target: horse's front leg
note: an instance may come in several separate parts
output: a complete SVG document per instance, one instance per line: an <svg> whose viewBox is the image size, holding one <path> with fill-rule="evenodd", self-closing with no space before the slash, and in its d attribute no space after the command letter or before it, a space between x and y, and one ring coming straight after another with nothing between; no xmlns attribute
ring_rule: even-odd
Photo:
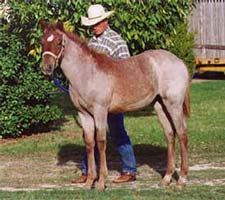
<svg viewBox="0 0 225 200"><path fill-rule="evenodd" d="M106 137L107 118L107 110L101 107L102 108L97 109L95 113L95 119L96 135L96 139L99 152L100 168L99 171L99 179L96 186L96 189L101 191L105 189L105 180L107 176L108 172L106 160L106 142L107 144Z"/></svg>
<svg viewBox="0 0 225 200"><path fill-rule="evenodd" d="M78 112L79 118L80 116L80 120L83 130L84 140L86 148L87 156L87 160L88 170L87 179L86 183L84 187L87 189L91 189L94 182L97 176L96 172L96 168L94 155L95 139L95 135L94 137L95 132L94 119L88 113L82 112Z"/></svg>

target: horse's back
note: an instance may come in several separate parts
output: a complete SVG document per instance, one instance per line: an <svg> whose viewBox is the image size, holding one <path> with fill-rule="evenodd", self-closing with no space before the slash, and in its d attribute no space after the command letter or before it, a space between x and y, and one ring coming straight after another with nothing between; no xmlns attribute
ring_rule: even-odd
<svg viewBox="0 0 225 200"><path fill-rule="evenodd" d="M183 101L188 81L188 75L186 67L182 60L177 57L173 54L167 51L163 50L148 50L138 55L122 60L118 61L110 71L111 76L113 81L113 92L110 110L113 111L119 110L123 112L140 108L148 104L158 95L164 98L169 98L173 101Z"/></svg>
<svg viewBox="0 0 225 200"><path fill-rule="evenodd" d="M158 73L163 73L170 72L169 74L172 76L179 74L186 77L187 75L187 70L186 66L182 60L172 53L168 51L160 49L156 50L149 50L144 52L143 55L147 56L150 60L151 66L152 64L157 72L158 70Z"/></svg>

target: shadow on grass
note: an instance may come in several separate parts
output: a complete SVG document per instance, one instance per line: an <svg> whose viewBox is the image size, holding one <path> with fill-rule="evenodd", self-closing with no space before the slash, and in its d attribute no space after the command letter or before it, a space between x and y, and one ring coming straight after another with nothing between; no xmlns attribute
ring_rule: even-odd
<svg viewBox="0 0 225 200"><path fill-rule="evenodd" d="M137 166L147 165L151 168L153 169L163 177L165 174L166 165L167 161L167 150L165 147L155 146L147 144L136 144L138 145L134 145L134 149L137 163ZM84 151L84 146L75 144L67 144L63 146L62 146L58 153L58 165L64 165L68 162L70 161L74 162L77 166L77 167L81 169L81 163L83 159ZM115 146L109 143L107 147L107 161L108 169L111 170L121 171L121 164L119 154L116 150Z"/></svg>

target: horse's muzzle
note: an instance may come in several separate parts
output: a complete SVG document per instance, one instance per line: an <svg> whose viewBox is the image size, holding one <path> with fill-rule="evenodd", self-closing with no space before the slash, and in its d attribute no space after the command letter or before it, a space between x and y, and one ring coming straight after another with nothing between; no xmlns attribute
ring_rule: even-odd
<svg viewBox="0 0 225 200"><path fill-rule="evenodd" d="M45 65L42 67L42 71L44 75L52 76L54 71L54 67L55 68L53 64L47 64L49 65Z"/></svg>

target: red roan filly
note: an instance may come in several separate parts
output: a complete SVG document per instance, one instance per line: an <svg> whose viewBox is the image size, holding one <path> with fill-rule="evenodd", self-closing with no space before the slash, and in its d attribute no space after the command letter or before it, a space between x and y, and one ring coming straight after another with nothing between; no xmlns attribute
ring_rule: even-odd
<svg viewBox="0 0 225 200"><path fill-rule="evenodd" d="M189 78L187 69L183 61L178 58L170 52L163 50L150 50L129 58L128 59L116 60L88 48L87 44L83 41L75 34L64 30L62 23L51 24L45 21L40 22L44 33L42 39L43 52L42 63L42 70L45 75L52 75L59 63L66 77L69 81L69 93L72 101L77 110L83 130L85 143L88 157L88 176L85 188L91 188L93 183L97 176L95 167L94 150L95 143L97 143L100 161L99 178L96 187L99 191L105 189L105 180L107 175L106 152L106 139L107 117L108 113L123 112L137 110L152 103L162 126L166 137L168 148L168 156L166 173L160 185L169 185L171 181L172 176L175 171L175 135L177 135L179 140L181 153L181 167L179 179L177 185L181 187L185 185L188 168L187 143L188 143L187 133L186 118L190 113L189 86Z"/></svg>

